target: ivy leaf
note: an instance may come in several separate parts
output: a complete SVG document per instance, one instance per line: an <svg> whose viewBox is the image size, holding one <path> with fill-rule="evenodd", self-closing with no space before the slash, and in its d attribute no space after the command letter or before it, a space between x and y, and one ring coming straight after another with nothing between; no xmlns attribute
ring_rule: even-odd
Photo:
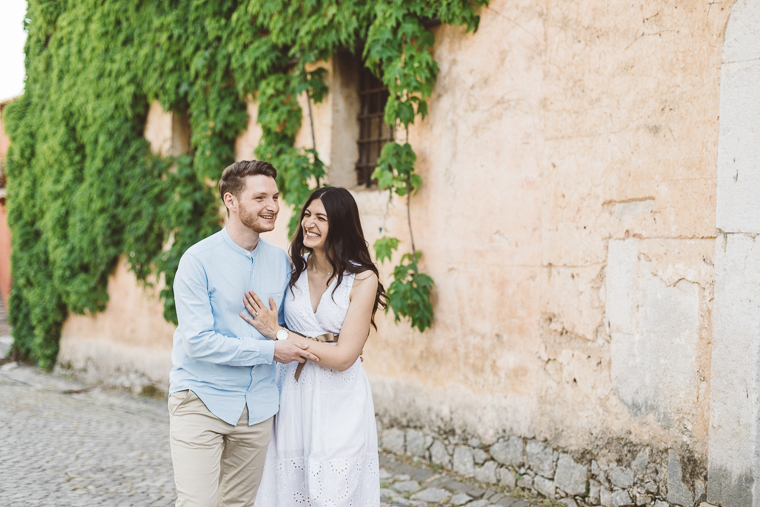
<svg viewBox="0 0 760 507"><path fill-rule="evenodd" d="M430 295L435 284L429 275L419 272L417 263L411 253L407 253L402 256L401 262L394 270L394 281L390 284L388 289L389 303L386 313L392 309L394 313L394 319L397 323L402 318L408 318L412 326L422 332L431 327L434 315ZM422 256L419 250L416 254L417 260Z"/></svg>
<svg viewBox="0 0 760 507"><path fill-rule="evenodd" d="M384 236L375 241L373 245L376 254L376 258L378 262L382 263L386 260L390 261L392 256L393 251L397 250L400 240L396 238Z"/></svg>

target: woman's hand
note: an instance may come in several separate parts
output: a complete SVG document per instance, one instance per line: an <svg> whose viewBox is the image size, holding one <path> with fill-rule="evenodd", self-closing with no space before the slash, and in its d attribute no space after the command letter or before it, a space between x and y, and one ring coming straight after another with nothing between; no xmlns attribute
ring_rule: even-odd
<svg viewBox="0 0 760 507"><path fill-rule="evenodd" d="M248 291L244 295L243 301L249 315L240 312L239 316L258 330L263 335L271 339L275 339L277 332L280 328L278 321L278 313L276 305L272 297L269 298L269 308L266 307L256 294L252 291Z"/></svg>

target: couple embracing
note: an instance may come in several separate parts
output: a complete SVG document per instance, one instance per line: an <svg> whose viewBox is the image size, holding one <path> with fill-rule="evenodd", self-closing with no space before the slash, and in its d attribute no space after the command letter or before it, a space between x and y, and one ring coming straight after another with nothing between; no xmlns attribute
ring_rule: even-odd
<svg viewBox="0 0 760 507"><path fill-rule="evenodd" d="M375 417L370 387L359 358L378 307L385 307L385 293L362 232L357 205L348 190L335 187L319 188L307 199L300 216L300 225L290 247L290 256L258 235L273 230L279 209L275 168L265 161L242 161L225 168L218 186L228 214L227 227L189 248L182 256L173 286L179 324L174 336L169 400L171 449L179 506L246 506L267 507L312 506L379 506L379 467Z"/></svg>

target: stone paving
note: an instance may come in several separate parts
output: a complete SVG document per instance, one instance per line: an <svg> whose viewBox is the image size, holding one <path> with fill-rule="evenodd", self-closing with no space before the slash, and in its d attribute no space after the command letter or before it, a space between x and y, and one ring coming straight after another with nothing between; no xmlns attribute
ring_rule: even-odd
<svg viewBox="0 0 760 507"><path fill-rule="evenodd" d="M86 385L66 377L44 373L37 369L10 362L0 366L0 465L0 506L160 506L173 504L175 496L168 438L168 417L165 401ZM529 507L527 502L457 480L453 477L385 455L381 457L381 505L385 507L412 506Z"/></svg>
<svg viewBox="0 0 760 507"><path fill-rule="evenodd" d="M444 506L487 507L533 507L529 502L469 483L460 481L446 474L404 463L389 456L381 456L381 506L394 507L411 506L415 507Z"/></svg>
<svg viewBox="0 0 760 507"><path fill-rule="evenodd" d="M7 506L159 506L172 504L175 498L172 469L168 446L168 417L165 403L159 400L134 398L128 394L91 388L63 378L45 374L35 369L8 363L0 368L0 505Z"/></svg>

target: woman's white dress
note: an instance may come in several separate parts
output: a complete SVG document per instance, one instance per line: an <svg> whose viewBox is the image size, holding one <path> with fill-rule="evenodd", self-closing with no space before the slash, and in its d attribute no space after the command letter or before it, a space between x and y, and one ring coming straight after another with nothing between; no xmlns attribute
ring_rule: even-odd
<svg viewBox="0 0 760 507"><path fill-rule="evenodd" d="M278 365L277 380L281 390L280 409L275 419L272 438L269 445L261 483L254 507L378 507L380 503L379 467L376 422L370 386L360 360L342 373L307 361L297 383L293 377L298 363ZM305 335L315 336L329 332L339 334L347 312L354 275L346 273L339 287L333 292L337 278L324 293L315 313L312 309L309 292L308 273L304 271L291 291L287 289L284 313L287 328Z"/></svg>

